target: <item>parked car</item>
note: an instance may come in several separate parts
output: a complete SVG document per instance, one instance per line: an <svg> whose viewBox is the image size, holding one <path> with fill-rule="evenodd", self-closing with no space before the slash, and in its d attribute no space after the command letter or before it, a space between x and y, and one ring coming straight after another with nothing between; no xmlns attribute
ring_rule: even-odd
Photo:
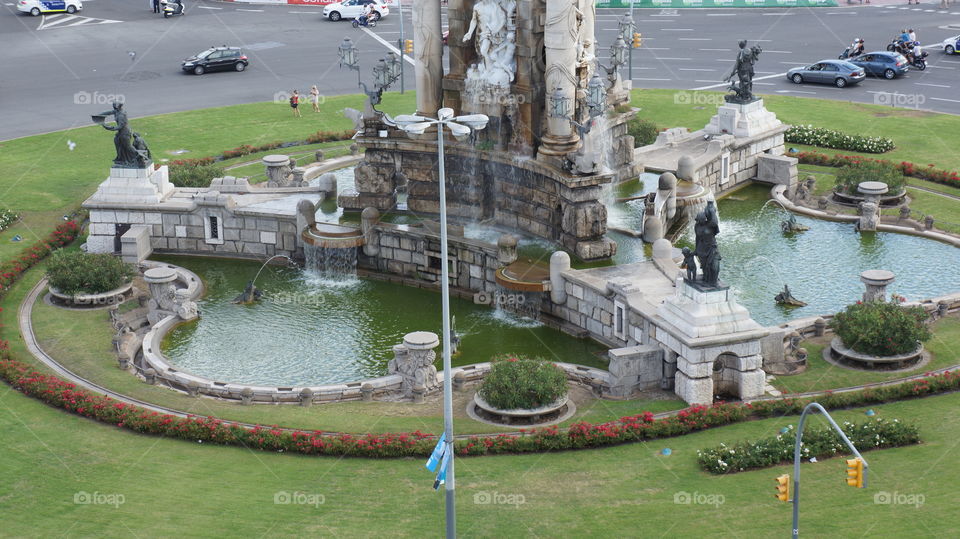
<svg viewBox="0 0 960 539"><path fill-rule="evenodd" d="M851 60L850 63L862 68L868 74L878 76L882 76L887 79L892 79L899 75L903 75L909 71L909 65L907 60L902 54L883 51L878 51L864 54Z"/></svg>
<svg viewBox="0 0 960 539"><path fill-rule="evenodd" d="M946 54L956 54L960 48L960 35L956 35L943 40L940 44L936 45L931 45L942 49Z"/></svg>
<svg viewBox="0 0 960 539"><path fill-rule="evenodd" d="M245 70L249 63L248 58L239 47L232 47L222 46L220 47L213 47L186 59L182 63L182 69L186 72L191 72L197 75L201 75L206 72L210 71L225 70L231 70L241 72Z"/></svg>
<svg viewBox="0 0 960 539"><path fill-rule="evenodd" d="M807 66L794 68L788 71L786 75L788 80L798 84L805 82L831 84L840 88L859 83L865 78L865 71L861 68L848 61L827 59Z"/></svg>
<svg viewBox="0 0 960 539"><path fill-rule="evenodd" d="M389 8L385 2L381 0L342 0L344 1L325 5L323 12L323 17L334 22L339 21L343 19L352 20L361 15L366 4L372 4L372 11L374 20L378 20L383 17L389 15Z"/></svg>
<svg viewBox="0 0 960 539"><path fill-rule="evenodd" d="M66 12L72 14L82 10L83 8L81 0L18 0L16 9L20 12L29 13L34 16L38 16L43 13L62 12Z"/></svg>

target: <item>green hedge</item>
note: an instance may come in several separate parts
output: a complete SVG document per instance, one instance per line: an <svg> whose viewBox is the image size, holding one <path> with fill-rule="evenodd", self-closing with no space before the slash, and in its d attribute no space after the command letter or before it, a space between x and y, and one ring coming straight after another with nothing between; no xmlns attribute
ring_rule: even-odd
<svg viewBox="0 0 960 539"><path fill-rule="evenodd" d="M225 173L224 169L215 165L202 163L194 163L172 164L169 167L169 178L172 184L177 187L200 188L209 187L213 179L219 177L223 177Z"/></svg>
<svg viewBox="0 0 960 539"><path fill-rule="evenodd" d="M532 359L512 356L495 358L491 370L484 378L478 391L481 397L488 403L495 407L506 410L513 409L529 409L541 407L557 401L567 393L566 375L563 370L553 364L542 359Z"/></svg>
<svg viewBox="0 0 960 539"><path fill-rule="evenodd" d="M791 425L778 435L749 442L741 442L730 445L725 444L698 451L698 463L702 469L714 474L724 474L774 466L793 462L795 447L795 428ZM897 418L890 421L878 418L861 424L844 422L841 428L858 451L863 452L874 449L905 446L920 443L919 431L916 427L903 424ZM831 428L808 427L804 430L801 449L801 459L813 458L821 459L848 454L849 450L838 434Z"/></svg>
<svg viewBox="0 0 960 539"><path fill-rule="evenodd" d="M929 339L932 335L925 322L930 316L921 306L906 307L894 302L873 301L865 302L858 302L837 313L831 322L831 326L846 346L860 353L882 356L890 356L910 353L916 349L918 344Z"/></svg>
<svg viewBox="0 0 960 539"><path fill-rule="evenodd" d="M839 169L836 175L835 184L838 192L853 195L858 193L857 189L860 183L867 181L878 181L884 183L888 186L888 193L892 195L901 193L905 188L906 183L903 171L891 163L880 161L862 161L847 164Z"/></svg>
<svg viewBox="0 0 960 539"><path fill-rule="evenodd" d="M850 135L839 131L807 125L794 125L789 128L785 135L785 142L799 144L803 144L842 150L859 151L869 153L884 153L895 149L895 143L890 139L882 137L867 137L859 135Z"/></svg>
<svg viewBox="0 0 960 539"><path fill-rule="evenodd" d="M136 275L133 267L112 254L95 254L78 251L55 251L52 255L52 259L47 269L47 275L50 286L65 294L71 295L82 294L98 294L112 290L130 281Z"/></svg>

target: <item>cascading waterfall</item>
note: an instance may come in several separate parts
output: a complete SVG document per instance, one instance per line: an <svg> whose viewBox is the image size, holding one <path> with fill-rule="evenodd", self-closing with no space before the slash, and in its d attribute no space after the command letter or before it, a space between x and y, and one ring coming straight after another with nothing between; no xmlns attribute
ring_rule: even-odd
<svg viewBox="0 0 960 539"><path fill-rule="evenodd" d="M507 313L527 319L531 322L539 323L542 298L542 293L534 292L522 292L505 288L498 285L493 295L493 306L496 311L495 315L499 318L508 318L502 315Z"/></svg>
<svg viewBox="0 0 960 539"><path fill-rule="evenodd" d="M357 259L357 247L341 248L322 247L309 244L304 244L305 270L322 278L337 281L350 281L356 279Z"/></svg>

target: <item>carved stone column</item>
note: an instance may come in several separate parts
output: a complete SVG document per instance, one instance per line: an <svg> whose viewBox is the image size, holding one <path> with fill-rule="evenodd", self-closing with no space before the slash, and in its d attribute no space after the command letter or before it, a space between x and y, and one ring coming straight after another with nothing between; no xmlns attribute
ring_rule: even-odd
<svg viewBox="0 0 960 539"><path fill-rule="evenodd" d="M414 51L416 87L417 113L434 117L442 102L442 79L443 75L442 60L443 51L440 0L418 0L413 3Z"/></svg>
<svg viewBox="0 0 960 539"><path fill-rule="evenodd" d="M538 151L543 154L553 156L565 155L574 149L579 139L568 118L555 118L549 113L553 105L552 97L559 87L561 95L567 99L569 110L568 116L572 117L576 102L576 81L577 43L580 38L580 30L582 23L582 13L578 8L579 0L553 0L547 2L544 35L546 62L545 76L546 84L545 114L547 114L547 133L542 137L543 143Z"/></svg>

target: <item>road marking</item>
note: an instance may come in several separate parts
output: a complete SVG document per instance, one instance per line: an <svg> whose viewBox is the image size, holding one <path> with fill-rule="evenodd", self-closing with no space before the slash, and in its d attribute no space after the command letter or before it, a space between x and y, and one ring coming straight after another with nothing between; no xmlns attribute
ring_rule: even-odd
<svg viewBox="0 0 960 539"><path fill-rule="evenodd" d="M636 78L636 77L633 80L655 81L668 81L672 79L662 78Z"/></svg>
<svg viewBox="0 0 960 539"><path fill-rule="evenodd" d="M661 28L660 31L694 31L694 29L690 28Z"/></svg>
<svg viewBox="0 0 960 539"><path fill-rule="evenodd" d="M674 20L672 19L639 19L635 22L656 22L660 23L665 22L674 22Z"/></svg>
<svg viewBox="0 0 960 539"><path fill-rule="evenodd" d="M941 62L950 63L960 63L960 61L952 60L941 60Z"/></svg>
<svg viewBox="0 0 960 539"><path fill-rule="evenodd" d="M659 57L658 60L668 60L681 61L692 60L692 58L673 58Z"/></svg>
<svg viewBox="0 0 960 539"><path fill-rule="evenodd" d="M776 84L773 83L759 82L758 83L754 83L754 85L775 86Z"/></svg>
<svg viewBox="0 0 960 539"><path fill-rule="evenodd" d="M737 14L733 13L710 13L712 14L707 14L708 17L713 16L734 16Z"/></svg>
<svg viewBox="0 0 960 539"><path fill-rule="evenodd" d="M795 62L779 62L780 64L789 65L806 65L805 63Z"/></svg>
<svg viewBox="0 0 960 539"><path fill-rule="evenodd" d="M369 28L363 27L359 28L383 45L389 50L393 52L398 55L401 55L401 51L384 39L369 29ZM403 59L407 61L411 65L416 65L414 60L408 55L403 55Z"/></svg>
<svg viewBox="0 0 960 539"><path fill-rule="evenodd" d="M934 84L928 83L916 83L917 85L944 88L951 88L951 86L949 85Z"/></svg>
<svg viewBox="0 0 960 539"><path fill-rule="evenodd" d="M711 38L678 38L678 40L693 41L710 41L713 39Z"/></svg>
<svg viewBox="0 0 960 539"><path fill-rule="evenodd" d="M924 10L924 12L934 12L936 11L931 9L928 9Z"/></svg>
<svg viewBox="0 0 960 539"><path fill-rule="evenodd" d="M752 80L756 81L763 80L786 75L786 71L782 73L780 73L761 77L757 77ZM726 83L715 84L715 85L699 87L698 88L694 88L691 90L706 90L726 85Z"/></svg>
<svg viewBox="0 0 960 539"><path fill-rule="evenodd" d="M726 52L730 52L731 50L732 49L714 48L701 48L697 50L704 51L713 51Z"/></svg>
<svg viewBox="0 0 960 539"><path fill-rule="evenodd" d="M952 70L957 69L953 67L934 65L929 65L928 63L927 68L946 69Z"/></svg>
<svg viewBox="0 0 960 539"><path fill-rule="evenodd" d="M220 10L224 9L221 7L202 6L197 6L198 9Z"/></svg>
<svg viewBox="0 0 960 539"><path fill-rule="evenodd" d="M803 94L816 95L816 92L801 91L795 90L776 90L777 93L794 93Z"/></svg>
<svg viewBox="0 0 960 539"><path fill-rule="evenodd" d="M707 80L694 80L694 82L714 83L722 82L723 81Z"/></svg>
<svg viewBox="0 0 960 539"><path fill-rule="evenodd" d="M287 13L292 14L316 14L319 12L315 11L290 11ZM219 9L221 8L216 8Z"/></svg>
<svg viewBox="0 0 960 539"><path fill-rule="evenodd" d="M840 11L836 12L829 12L828 15L856 15L856 12L847 12Z"/></svg>
<svg viewBox="0 0 960 539"><path fill-rule="evenodd" d="M711 71L709 72L717 71L716 69L706 68L679 68L679 70L686 71Z"/></svg>
<svg viewBox="0 0 960 539"><path fill-rule="evenodd" d="M960 100L947 99L945 98L930 97L929 99L933 100L951 102L956 103L960 103Z"/></svg>
<svg viewBox="0 0 960 539"><path fill-rule="evenodd" d="M64 28L73 27L83 25L87 26L101 24L118 23L124 21L106 19L102 19L66 14L56 14L52 15L46 15L42 16L40 24L36 30L42 30Z"/></svg>
<svg viewBox="0 0 960 539"><path fill-rule="evenodd" d="M795 15L794 13L784 12L780 13L762 13L763 16L790 16Z"/></svg>
<svg viewBox="0 0 960 539"><path fill-rule="evenodd" d="M262 12L265 10L251 9L236 9L236 11L253 12Z"/></svg>
<svg viewBox="0 0 960 539"><path fill-rule="evenodd" d="M639 50L644 50L644 49L653 51L658 50L671 50L668 48L661 48L647 47L643 47Z"/></svg>

